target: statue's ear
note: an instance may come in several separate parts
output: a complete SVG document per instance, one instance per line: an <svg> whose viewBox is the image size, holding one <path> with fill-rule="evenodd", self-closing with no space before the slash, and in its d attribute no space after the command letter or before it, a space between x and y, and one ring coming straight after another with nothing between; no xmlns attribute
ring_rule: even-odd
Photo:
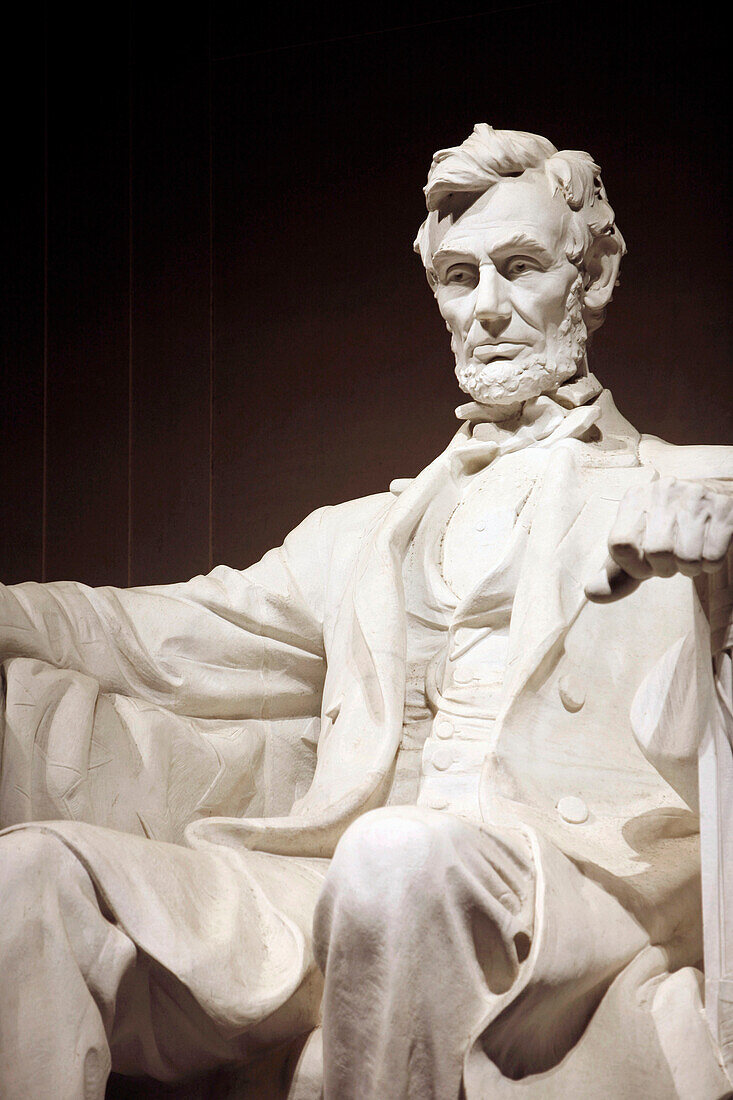
<svg viewBox="0 0 733 1100"><path fill-rule="evenodd" d="M583 304L586 311L592 316L602 317L604 310L611 300L614 288L617 282L620 263L625 250L622 237L615 231L610 234L597 237L584 258L584 291Z"/></svg>

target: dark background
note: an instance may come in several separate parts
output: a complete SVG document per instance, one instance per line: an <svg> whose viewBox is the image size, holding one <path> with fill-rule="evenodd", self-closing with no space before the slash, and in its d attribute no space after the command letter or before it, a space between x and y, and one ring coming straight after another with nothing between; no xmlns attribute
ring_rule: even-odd
<svg viewBox="0 0 733 1100"><path fill-rule="evenodd" d="M26 5L12 9L4 28L5 263L2 296L2 520L0 576L3 580L76 578L91 583L135 584L182 579L220 562L244 568L318 505L386 489L392 477L413 475L446 444L456 426L451 410L460 401L448 340L411 244L424 212L421 190L434 149L463 141L476 121L544 133L559 147L588 149L599 162L629 250L615 302L592 350L592 366L636 426L679 443L733 442L730 392L731 176L727 34L703 6L571 2L505 3L354 6L335 16L321 8L273 3L254 17L248 5Z"/></svg>

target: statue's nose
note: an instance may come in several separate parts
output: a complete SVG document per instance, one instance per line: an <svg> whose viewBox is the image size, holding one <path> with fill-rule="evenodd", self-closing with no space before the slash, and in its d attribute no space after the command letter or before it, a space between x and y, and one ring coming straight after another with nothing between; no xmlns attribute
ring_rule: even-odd
<svg viewBox="0 0 733 1100"><path fill-rule="evenodd" d="M493 264L484 264L480 270L475 309L475 317L488 332L494 337L498 337L506 327L511 317L511 306L506 296L503 280Z"/></svg>

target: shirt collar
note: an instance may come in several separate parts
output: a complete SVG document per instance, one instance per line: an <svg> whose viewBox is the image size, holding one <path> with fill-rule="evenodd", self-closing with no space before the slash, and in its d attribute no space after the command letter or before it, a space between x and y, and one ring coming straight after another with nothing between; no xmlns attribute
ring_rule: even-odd
<svg viewBox="0 0 733 1100"><path fill-rule="evenodd" d="M520 413L511 420L497 423L487 419L485 407L475 402L460 406L456 411L456 416L465 422L473 441L495 445L494 457L537 445L547 446L566 438L581 438L599 418L601 410L593 402L602 391L601 385L592 374L558 388L552 397L543 395L525 402Z"/></svg>

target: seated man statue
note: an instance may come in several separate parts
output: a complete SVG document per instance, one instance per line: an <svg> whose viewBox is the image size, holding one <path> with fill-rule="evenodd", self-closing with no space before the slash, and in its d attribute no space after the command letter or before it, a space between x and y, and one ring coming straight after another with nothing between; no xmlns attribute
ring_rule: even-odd
<svg viewBox="0 0 733 1100"><path fill-rule="evenodd" d="M258 563L243 571L221 566L186 583L122 590L65 582L21 584L0 589L0 658L3 662L0 971L1 1094L7 1100L101 1098L111 1071L176 1083L221 1067L240 1067L241 1096L323 1096L328 1100L484 1100L489 1097L720 1098L732 1088L724 1070L733 1029L725 962L715 958L720 1029L704 1004L699 791L724 803L725 786L698 784L698 755L729 719L733 447L677 447L634 430L587 368L587 336L602 323L625 248L594 161L585 152L559 151L544 137L479 125L462 145L436 153L425 190L429 212L415 243L452 341L459 383L472 400L456 410L461 426L445 451L414 479L395 481L388 492L316 511ZM703 873L713 944L726 931L723 895Z"/></svg>

